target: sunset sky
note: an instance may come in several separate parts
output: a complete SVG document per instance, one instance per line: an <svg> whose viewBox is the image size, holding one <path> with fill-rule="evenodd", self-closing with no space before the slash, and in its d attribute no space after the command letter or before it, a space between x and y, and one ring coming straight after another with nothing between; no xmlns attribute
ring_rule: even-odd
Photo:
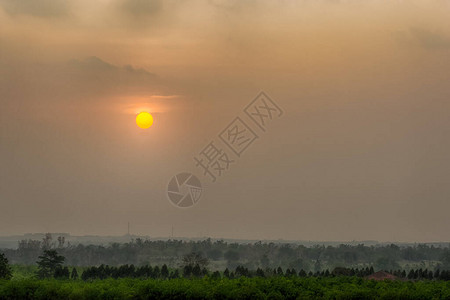
<svg viewBox="0 0 450 300"><path fill-rule="evenodd" d="M297 1L245 1L41 0L0 0L0 236L33 232L66 232L76 235L123 235L130 221L132 234L170 237L172 225L175 236L258 239L323 240L345 241L362 240L425 242L450 240L450 31L450 1L301 0ZM243 116L243 110L261 91L265 92L285 111L255 142L215 183L211 182L195 164L194 157L237 116ZM177 208L167 200L166 189L171 177L180 172L190 172L198 176L204 188L199 204L186 209ZM152 127L143 130L135 125L136 113L148 111L155 117Z"/></svg>

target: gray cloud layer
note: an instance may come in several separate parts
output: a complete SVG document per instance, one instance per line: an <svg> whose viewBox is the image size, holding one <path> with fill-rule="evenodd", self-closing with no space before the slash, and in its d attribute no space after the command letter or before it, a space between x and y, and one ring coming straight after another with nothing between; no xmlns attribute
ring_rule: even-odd
<svg viewBox="0 0 450 300"><path fill-rule="evenodd" d="M45 0L23 0L19 1L9 0L1 0L0 5L6 12L12 15L29 15L39 17L57 17L68 16L71 10L70 5L71 1Z"/></svg>
<svg viewBox="0 0 450 300"><path fill-rule="evenodd" d="M410 29L412 36L418 40L421 46L427 49L450 49L450 37L440 32L435 32L427 29L414 27Z"/></svg>

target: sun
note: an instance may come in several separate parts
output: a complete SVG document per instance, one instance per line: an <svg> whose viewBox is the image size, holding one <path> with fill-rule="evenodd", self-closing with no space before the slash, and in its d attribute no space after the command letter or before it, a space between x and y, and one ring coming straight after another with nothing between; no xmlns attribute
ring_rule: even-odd
<svg viewBox="0 0 450 300"><path fill-rule="evenodd" d="M146 129L152 126L153 122L153 118L151 114L147 112L140 112L136 117L136 124L141 128Z"/></svg>

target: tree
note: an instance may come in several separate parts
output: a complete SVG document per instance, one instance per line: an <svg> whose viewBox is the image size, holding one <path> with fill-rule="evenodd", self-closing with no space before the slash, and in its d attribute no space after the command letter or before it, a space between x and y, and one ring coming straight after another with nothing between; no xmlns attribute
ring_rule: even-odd
<svg viewBox="0 0 450 300"><path fill-rule="evenodd" d="M322 265L319 259L317 259L314 265L314 271L317 272L321 271L322 267Z"/></svg>
<svg viewBox="0 0 450 300"><path fill-rule="evenodd" d="M170 274L170 277L171 279L178 278L180 277L178 269L175 270L175 271Z"/></svg>
<svg viewBox="0 0 450 300"><path fill-rule="evenodd" d="M71 275L71 279L74 280L78 279L79 276L76 268L73 268L72 271Z"/></svg>
<svg viewBox="0 0 450 300"><path fill-rule="evenodd" d="M441 260L443 265L442 268L444 270L450 270L450 250L448 249L447 248L443 254L442 253Z"/></svg>
<svg viewBox="0 0 450 300"><path fill-rule="evenodd" d="M212 260L220 260L220 259L223 255L221 250L217 249L212 249L207 252L208 259L209 257Z"/></svg>
<svg viewBox="0 0 450 300"><path fill-rule="evenodd" d="M191 276L192 275L193 267L190 265L186 265L185 267L184 265L183 272L183 276L187 278Z"/></svg>
<svg viewBox="0 0 450 300"><path fill-rule="evenodd" d="M230 278L230 273L228 269L229 268L226 268L223 274L225 276L223 277Z"/></svg>
<svg viewBox="0 0 450 300"><path fill-rule="evenodd" d="M161 274L160 268L157 266L156 265L153 269L152 276L152 278L159 278Z"/></svg>
<svg viewBox="0 0 450 300"><path fill-rule="evenodd" d="M262 267L265 268L269 267L270 261L267 255L265 254L261 257L260 262Z"/></svg>
<svg viewBox="0 0 450 300"><path fill-rule="evenodd" d="M192 270L192 275L196 277L200 277L202 274L202 272L200 267L197 263Z"/></svg>
<svg viewBox="0 0 450 300"><path fill-rule="evenodd" d="M52 245L52 235L50 233L46 233L43 239L42 244L42 249L45 250L50 250L50 249Z"/></svg>
<svg viewBox="0 0 450 300"><path fill-rule="evenodd" d="M58 254L56 250L44 250L44 251L43 255L39 256L39 261L37 261L38 266L38 270L37 273L38 277L42 279L46 278L50 278L55 276L55 272L58 268L62 268L62 265L65 259L63 256L58 255Z"/></svg>
<svg viewBox="0 0 450 300"><path fill-rule="evenodd" d="M246 268L242 266L238 266L235 271L236 277L244 276L249 277L249 270Z"/></svg>
<svg viewBox="0 0 450 300"><path fill-rule="evenodd" d="M302 258L296 258L289 263L289 267L298 269L302 269L306 270L310 268L310 263Z"/></svg>
<svg viewBox="0 0 450 300"><path fill-rule="evenodd" d="M240 255L239 252L233 250L229 250L224 254L224 258L230 262L237 261L240 259Z"/></svg>
<svg viewBox="0 0 450 300"><path fill-rule="evenodd" d="M54 274L54 278L59 279L69 279L70 275L70 274L69 270L67 266L63 268L64 267L58 266L55 270Z"/></svg>
<svg viewBox="0 0 450 300"><path fill-rule="evenodd" d="M256 276L261 277L265 277L265 275L264 271L260 268L258 268L256 272Z"/></svg>
<svg viewBox="0 0 450 300"><path fill-rule="evenodd" d="M161 277L165 279L168 278L169 274L169 272L168 268L166 264L164 264L161 269Z"/></svg>
<svg viewBox="0 0 450 300"><path fill-rule="evenodd" d="M343 267L337 267L332 270L331 274L335 276L351 276L351 269Z"/></svg>
<svg viewBox="0 0 450 300"><path fill-rule="evenodd" d="M202 256L200 253L192 252L192 253L185 255L182 259L182 267L189 266L193 268L197 265L198 265L202 268L207 266L209 263L208 259Z"/></svg>
<svg viewBox="0 0 450 300"><path fill-rule="evenodd" d="M219 271L215 271L211 276L211 278L216 279L220 279L221 277L220 273Z"/></svg>
<svg viewBox="0 0 450 300"><path fill-rule="evenodd" d="M400 267L395 258L391 257L383 256L384 257L380 257L375 261L375 265L378 270L382 270L397 269Z"/></svg>
<svg viewBox="0 0 450 300"><path fill-rule="evenodd" d="M6 257L3 253L0 253L0 279L6 279L8 280L12 278L12 273L11 269L9 265L8 259Z"/></svg>
<svg viewBox="0 0 450 300"><path fill-rule="evenodd" d="M65 238L64 236L60 236L57 238L58 242L58 248L63 248L65 243Z"/></svg>

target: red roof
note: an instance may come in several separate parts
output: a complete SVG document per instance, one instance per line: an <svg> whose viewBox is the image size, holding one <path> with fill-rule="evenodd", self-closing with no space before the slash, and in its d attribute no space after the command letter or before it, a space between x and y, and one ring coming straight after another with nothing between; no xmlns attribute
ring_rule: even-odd
<svg viewBox="0 0 450 300"><path fill-rule="evenodd" d="M389 280L393 280L397 279L397 277L389 273L382 271L378 271L366 277L368 279L379 280L383 280L387 279Z"/></svg>

